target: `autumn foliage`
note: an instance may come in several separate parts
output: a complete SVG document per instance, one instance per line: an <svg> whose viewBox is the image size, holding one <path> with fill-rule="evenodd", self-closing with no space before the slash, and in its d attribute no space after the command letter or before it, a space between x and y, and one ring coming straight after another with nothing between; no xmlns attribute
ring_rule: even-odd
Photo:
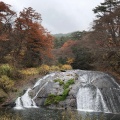
<svg viewBox="0 0 120 120"><path fill-rule="evenodd" d="M94 38L95 38L97 43L102 45L102 49L104 57L103 58L106 68L113 69L111 70L118 72L116 73L120 74L120 51L119 53L120 49L120 1L118 0L106 0L98 6L93 9L94 13L96 13L96 15L97 19L94 21L93 30Z"/></svg>
<svg viewBox="0 0 120 120"><path fill-rule="evenodd" d="M0 40L4 40L8 39L8 36L11 29L11 24L10 23L12 19L15 15L15 12L11 10L10 9L11 6L7 4L3 3L5 2L0 2Z"/></svg>
<svg viewBox="0 0 120 120"><path fill-rule="evenodd" d="M41 20L41 15L34 10L30 7L28 8L24 8L19 14L19 16L14 16L17 14L9 8L11 7L11 6L4 3L5 2L0 2L0 41L2 45L0 48L4 51L8 51L0 57L3 58L7 56L13 65L16 66L21 64L22 66L29 67L36 66L41 64L43 59L43 56L45 56L49 58L52 57L51 51L53 44L53 38L47 30L41 25L42 19ZM8 50L6 50L6 44L9 44L10 49Z"/></svg>

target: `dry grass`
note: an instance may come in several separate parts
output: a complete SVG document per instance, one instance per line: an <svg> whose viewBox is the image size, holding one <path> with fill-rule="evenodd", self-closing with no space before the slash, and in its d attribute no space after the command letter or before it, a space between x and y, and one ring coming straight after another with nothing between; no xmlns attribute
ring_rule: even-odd
<svg viewBox="0 0 120 120"><path fill-rule="evenodd" d="M72 66L67 64L63 65L61 67L62 70L71 70L72 68Z"/></svg>
<svg viewBox="0 0 120 120"><path fill-rule="evenodd" d="M37 68L26 68L28 69L24 69L20 71L23 75L28 76L34 75L38 74L38 72Z"/></svg>
<svg viewBox="0 0 120 120"><path fill-rule="evenodd" d="M5 113L5 114L0 116L0 120L22 120L19 115L14 115Z"/></svg>

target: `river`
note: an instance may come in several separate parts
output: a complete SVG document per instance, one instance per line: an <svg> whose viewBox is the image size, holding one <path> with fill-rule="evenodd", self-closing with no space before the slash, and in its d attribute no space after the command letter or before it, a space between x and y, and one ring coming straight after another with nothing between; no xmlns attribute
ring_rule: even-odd
<svg viewBox="0 0 120 120"><path fill-rule="evenodd" d="M3 109L0 110L0 120L120 120L120 114L115 114L105 113L89 112L85 112L74 110L64 110L60 109L60 110L44 108L31 108L27 109L19 110L11 109L7 110ZM6 119L4 119L2 118L4 115ZM7 119L8 118L10 119Z"/></svg>
<svg viewBox="0 0 120 120"><path fill-rule="evenodd" d="M115 80L113 77L107 74L100 72L96 71L88 71L74 70L70 70L72 71L61 72L57 72L49 74L38 80L32 88L28 88L28 90L26 90L25 94L17 98L16 102L15 100L16 105L13 109L9 109L9 110L2 109L0 113L0 117L7 117L6 116L11 119L2 119L0 118L0 120L120 120L120 86ZM63 81L65 86L66 84L69 80L74 79L74 84L71 85L69 93L65 100L61 101L57 104L53 103L51 104L51 108L55 108L50 110L50 104L48 109L47 107L44 108L40 106L47 106L43 103L45 103L45 98L49 96L49 94L60 95L62 95L62 94L64 90L64 86L60 86L59 82L55 82L56 79L59 79ZM63 109L57 109L59 108L65 108ZM61 93L59 91L63 90ZM54 100L53 97L52 100Z"/></svg>

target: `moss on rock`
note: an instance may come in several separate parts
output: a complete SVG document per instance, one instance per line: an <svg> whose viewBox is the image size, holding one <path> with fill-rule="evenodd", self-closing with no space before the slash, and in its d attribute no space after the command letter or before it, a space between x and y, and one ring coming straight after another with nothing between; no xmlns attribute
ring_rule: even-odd
<svg viewBox="0 0 120 120"><path fill-rule="evenodd" d="M63 81L64 80L58 79L57 79L53 81L58 82L59 82L59 84L63 86L64 91L63 91L62 95L59 95L49 94L44 104L45 105L57 104L61 101L64 101L68 95L70 90L69 86L72 84L74 84L74 79L72 79L68 80L65 84Z"/></svg>

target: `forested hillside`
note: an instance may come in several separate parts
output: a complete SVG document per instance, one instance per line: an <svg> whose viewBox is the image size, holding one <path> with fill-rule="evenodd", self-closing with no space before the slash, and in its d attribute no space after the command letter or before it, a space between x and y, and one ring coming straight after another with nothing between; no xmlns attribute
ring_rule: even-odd
<svg viewBox="0 0 120 120"><path fill-rule="evenodd" d="M71 69L94 70L104 71L110 73L114 75L118 78L120 78L120 1L114 1L109 0L102 3L98 6L92 9L96 16L96 20L93 21L92 27L90 31L73 31L72 33L62 34L64 33L58 34L52 34L41 25L42 19L41 15L32 8L31 7L25 8L18 14L10 8L12 7L4 2L0 2L0 104L3 104L6 100L11 101L14 92L15 95L18 90L20 95L21 94L19 90L21 86L23 87L25 84L29 82L31 78L35 78L40 75L46 74L52 71Z"/></svg>
<svg viewBox="0 0 120 120"><path fill-rule="evenodd" d="M120 74L120 2L118 1L113 1L109 0L102 3L98 6L93 9L93 11L96 15L96 20L93 21L93 25L91 31L86 31L88 32L82 31L84 32L79 32L79 31L68 34L70 36L64 37L66 36L57 37L55 40L55 46L59 47L61 49L57 50L62 52L58 54L63 54L59 59L63 61L64 60L68 58L73 57L74 60L72 65L74 68L74 65L81 69L79 62L85 62L85 64L89 64L94 70L111 71L116 72L114 73ZM69 54L71 54L70 50L68 51L66 51L67 47L69 49L71 48L73 54L71 55ZM82 68L83 69L87 69L90 67L84 67L86 68ZM75 44L75 42L79 42ZM71 42L67 41L70 40ZM89 60L91 61L86 61ZM72 45L73 43L73 47Z"/></svg>
<svg viewBox="0 0 120 120"><path fill-rule="evenodd" d="M12 86L16 86L17 82L20 82L20 79L23 79L23 72L19 71L22 69L41 66L40 65L42 64L44 58L52 58L52 54L51 52L53 45L53 38L47 30L41 25L42 19L40 14L38 13L32 8L31 7L25 8L17 16L17 13L11 9L11 6L3 2L0 2L0 91L1 97L0 101L3 102L7 95L8 96L11 91L16 91L17 88L13 89L15 88Z"/></svg>

